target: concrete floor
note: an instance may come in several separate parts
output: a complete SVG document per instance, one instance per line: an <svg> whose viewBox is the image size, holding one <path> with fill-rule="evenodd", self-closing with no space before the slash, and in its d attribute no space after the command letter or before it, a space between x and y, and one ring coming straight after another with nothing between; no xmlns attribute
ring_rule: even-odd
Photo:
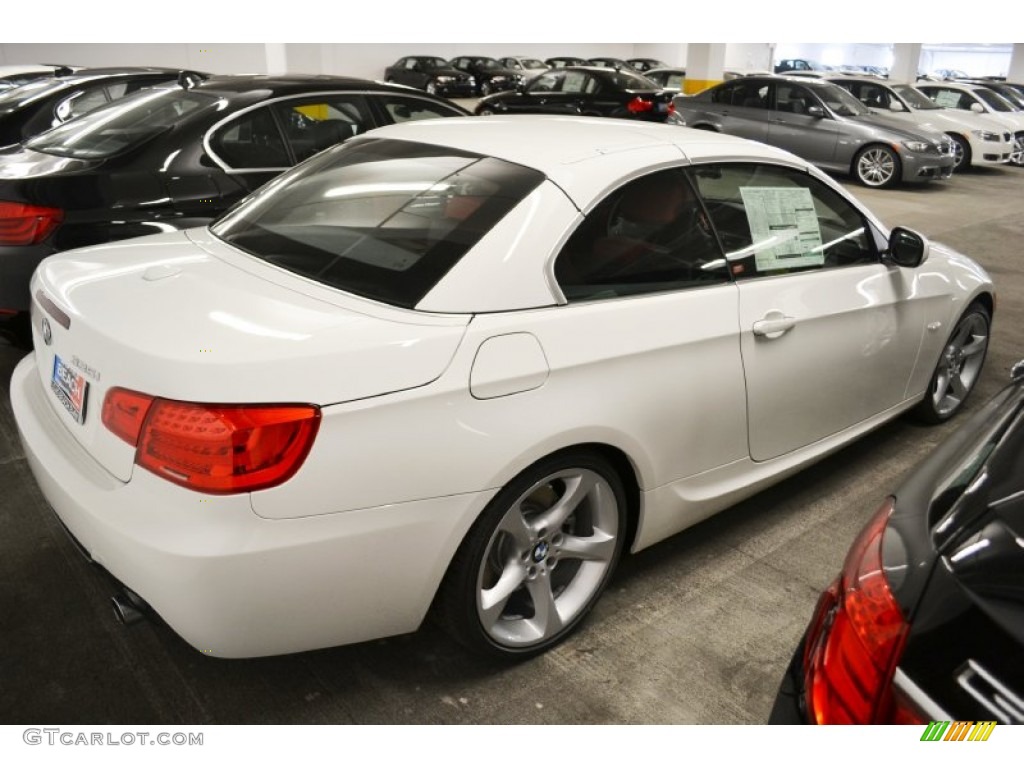
<svg viewBox="0 0 1024 768"><path fill-rule="evenodd" d="M930 429L900 419L796 477L660 545L624 559L608 592L579 632L547 655L512 667L475 660L429 623L414 635L323 651L251 661L221 661L195 652L158 620L124 628L113 621L107 577L85 563L61 530L27 470L10 411L7 382L20 354L0 341L0 718L0 723L137 724L326 723L346 724L555 723L757 724L766 721L780 678L821 589L836 575L851 540L898 478L957 424ZM970 254L989 269L997 283L999 299L988 362L970 406L973 410L1004 383L1011 363L1024 356L1024 280L1020 245L1024 240L1024 169L1005 168L974 171L944 183L881 192L849 187L890 225L905 224Z"/></svg>

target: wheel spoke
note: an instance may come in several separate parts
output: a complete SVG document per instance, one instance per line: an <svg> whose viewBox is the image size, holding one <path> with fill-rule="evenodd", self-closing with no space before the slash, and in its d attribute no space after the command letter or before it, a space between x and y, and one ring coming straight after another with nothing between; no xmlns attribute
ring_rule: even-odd
<svg viewBox="0 0 1024 768"><path fill-rule="evenodd" d="M564 536L557 548L557 558L562 559L569 559L590 560L606 562L613 556L616 544L615 537L595 528L593 535L588 537Z"/></svg>
<svg viewBox="0 0 1024 768"><path fill-rule="evenodd" d="M576 509L579 505L595 488L596 482L594 476L581 474L563 478L565 485L565 492L551 508L538 517L531 521L531 527L536 534L543 532L549 533L560 528L566 520Z"/></svg>
<svg viewBox="0 0 1024 768"><path fill-rule="evenodd" d="M511 559L506 564L498 581L492 588L480 591L480 617L482 622L486 627L490 628L499 620L510 597L522 585L527 573L525 566L517 560Z"/></svg>
<svg viewBox="0 0 1024 768"><path fill-rule="evenodd" d="M963 376L958 374L950 379L950 390L952 390L950 398L957 402L961 402L967 393L968 387L964 381Z"/></svg>
<svg viewBox="0 0 1024 768"><path fill-rule="evenodd" d="M497 530L506 534L512 538L516 547L522 550L528 549L531 545L533 540L531 531L522 514L518 509L510 509L499 524Z"/></svg>
<svg viewBox="0 0 1024 768"><path fill-rule="evenodd" d="M950 378L948 369L944 368L937 372L935 393L933 400L937 408L946 397L950 386Z"/></svg>
<svg viewBox="0 0 1024 768"><path fill-rule="evenodd" d="M965 357L973 357L985 352L988 340L986 336L975 335L972 340L963 347L962 352Z"/></svg>
<svg viewBox="0 0 1024 768"><path fill-rule="evenodd" d="M544 573L539 573L533 581L529 582L527 587L534 604L534 616L531 620L531 624L542 637L547 637L558 632L562 628L562 623L551 587L549 570L545 569Z"/></svg>

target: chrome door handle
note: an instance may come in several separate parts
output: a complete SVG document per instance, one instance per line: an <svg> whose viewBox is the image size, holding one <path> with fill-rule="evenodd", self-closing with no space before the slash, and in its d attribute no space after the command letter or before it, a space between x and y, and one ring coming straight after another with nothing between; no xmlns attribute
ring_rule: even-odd
<svg viewBox="0 0 1024 768"><path fill-rule="evenodd" d="M796 326L796 318L784 315L783 313L773 310L765 315L764 319L754 322L752 329L755 336L763 336L768 339L777 339Z"/></svg>

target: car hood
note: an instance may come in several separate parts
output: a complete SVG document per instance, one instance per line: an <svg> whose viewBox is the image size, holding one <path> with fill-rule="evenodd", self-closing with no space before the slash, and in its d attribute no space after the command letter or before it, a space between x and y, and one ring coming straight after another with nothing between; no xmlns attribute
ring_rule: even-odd
<svg viewBox="0 0 1024 768"><path fill-rule="evenodd" d="M33 278L36 354L44 388L49 395L55 354L89 379L86 423L75 424L55 397L51 404L78 440L114 475L128 480L133 458L124 455L120 441L98 423L104 395L114 385L172 399L210 403L297 402L327 405L423 386L441 375L453 356L471 316L428 315L360 299L301 278L237 251L201 229L169 233L66 252L44 260ZM40 330L45 317L52 336L48 344Z"/></svg>
<svg viewBox="0 0 1024 768"><path fill-rule="evenodd" d="M22 145L15 144L0 148L0 179L25 179L51 175L64 172L77 173L95 169L102 161L95 159L88 160L64 157L38 152L27 148Z"/></svg>

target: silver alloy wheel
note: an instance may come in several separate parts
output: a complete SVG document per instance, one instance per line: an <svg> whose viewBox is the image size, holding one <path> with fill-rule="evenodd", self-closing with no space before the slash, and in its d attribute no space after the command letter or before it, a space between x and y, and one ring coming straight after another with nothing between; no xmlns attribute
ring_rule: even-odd
<svg viewBox="0 0 1024 768"><path fill-rule="evenodd" d="M946 418L959 408L976 383L982 367L987 349L989 336L988 324L981 314L974 312L964 316L958 324L941 356L936 371L931 398L935 413L941 418Z"/></svg>
<svg viewBox="0 0 1024 768"><path fill-rule="evenodd" d="M590 469L568 468L553 473L536 482L508 508L488 541L477 577L476 594L477 615L484 633L500 647L525 648L541 644L559 634L587 610L602 589L608 572L615 562L618 548L620 511L615 493L606 479Z"/></svg>
<svg viewBox="0 0 1024 768"><path fill-rule="evenodd" d="M492 91L492 86L490 81L486 81L482 83L480 89L481 95L485 96L489 95Z"/></svg>
<svg viewBox="0 0 1024 768"><path fill-rule="evenodd" d="M489 108L484 108L479 111L478 114L482 116L487 115L491 115L495 114L494 110L493 110Z"/></svg>
<svg viewBox="0 0 1024 768"><path fill-rule="evenodd" d="M425 91L429 94L432 95L437 95L438 91L437 85L435 81L432 80L427 83Z"/></svg>
<svg viewBox="0 0 1024 768"><path fill-rule="evenodd" d="M1013 145L1013 149L1010 155L1009 164L1017 166L1024 166L1024 132L1019 132L1014 135Z"/></svg>
<svg viewBox="0 0 1024 768"><path fill-rule="evenodd" d="M967 148L963 140L953 135L949 135L952 144L954 161L954 171L959 171L963 169L967 155Z"/></svg>
<svg viewBox="0 0 1024 768"><path fill-rule="evenodd" d="M856 165L858 178L866 185L872 187L883 187L892 182L897 168L897 161L892 151L884 147L876 146L865 149L857 158Z"/></svg>

